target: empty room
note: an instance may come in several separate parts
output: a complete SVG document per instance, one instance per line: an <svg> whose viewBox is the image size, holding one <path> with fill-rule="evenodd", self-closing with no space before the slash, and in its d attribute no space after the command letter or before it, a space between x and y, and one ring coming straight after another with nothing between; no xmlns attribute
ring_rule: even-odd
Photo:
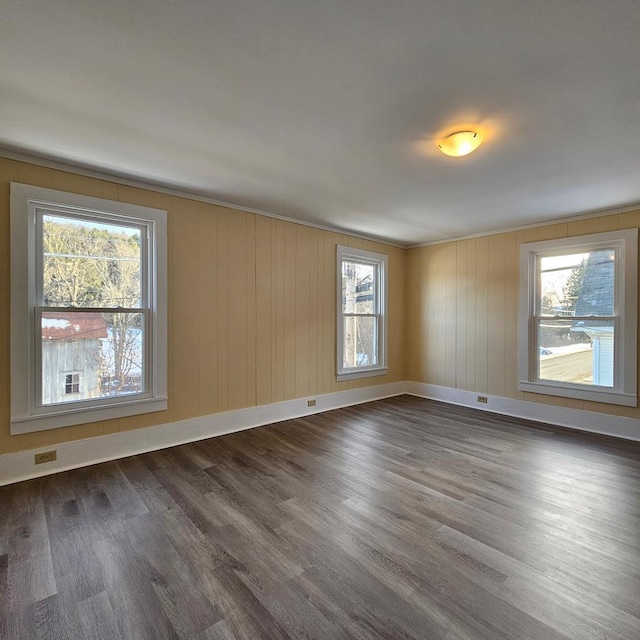
<svg viewBox="0 0 640 640"><path fill-rule="evenodd" d="M640 226L640 4L635 0L324 0L137 0L5 0L0 11L0 478L0 639L5 640L638 640L640 636L640 407L638 403L638 230Z"/></svg>

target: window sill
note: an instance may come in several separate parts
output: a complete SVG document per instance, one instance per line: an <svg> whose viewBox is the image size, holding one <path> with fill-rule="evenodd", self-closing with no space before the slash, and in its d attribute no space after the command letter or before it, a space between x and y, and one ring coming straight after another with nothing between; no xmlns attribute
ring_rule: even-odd
<svg viewBox="0 0 640 640"><path fill-rule="evenodd" d="M109 406L78 407L42 414L15 418L11 419L10 430L11 435L15 435L88 423L166 410L168 402L167 397L148 398L132 400Z"/></svg>
<svg viewBox="0 0 640 640"><path fill-rule="evenodd" d="M580 387L573 385L564 385L556 383L539 382L530 382L520 380L518 386L520 391L597 402L633 407L637 407L637 395L632 393L626 393L610 389L599 389Z"/></svg>
<svg viewBox="0 0 640 640"><path fill-rule="evenodd" d="M375 368L370 368L354 371L349 371L341 372L336 375L336 379L338 382L364 378L374 377L387 375L388 371L388 367L377 367Z"/></svg>

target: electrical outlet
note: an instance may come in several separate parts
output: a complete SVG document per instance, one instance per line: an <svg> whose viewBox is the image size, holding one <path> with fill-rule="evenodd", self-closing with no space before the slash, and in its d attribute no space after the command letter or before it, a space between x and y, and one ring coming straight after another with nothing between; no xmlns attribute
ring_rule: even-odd
<svg viewBox="0 0 640 640"><path fill-rule="evenodd" d="M314 399L307 401L307 405L308 407L312 407L316 406L316 400Z"/></svg>
<svg viewBox="0 0 640 640"><path fill-rule="evenodd" d="M488 397L486 396L478 396L477 398L477 402L486 404L488 401Z"/></svg>
<svg viewBox="0 0 640 640"><path fill-rule="evenodd" d="M57 458L57 450L52 450L50 451L35 454L35 464L40 464L55 461Z"/></svg>

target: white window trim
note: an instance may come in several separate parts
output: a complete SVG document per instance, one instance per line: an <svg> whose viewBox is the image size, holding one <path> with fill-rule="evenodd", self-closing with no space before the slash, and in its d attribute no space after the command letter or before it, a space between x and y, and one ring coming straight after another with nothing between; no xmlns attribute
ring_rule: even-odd
<svg viewBox="0 0 640 640"><path fill-rule="evenodd" d="M339 245L337 249L337 381L342 381L386 375L388 371L387 361L388 327L388 255ZM342 262L345 260L374 265L378 268L378 289L377 293L381 328L378 332L378 364L369 367L343 368L344 331L342 307Z"/></svg>
<svg viewBox="0 0 640 640"><path fill-rule="evenodd" d="M637 406L637 285L638 229L628 229L617 231L522 244L520 248L520 290L518 332L519 390L529 392L628 406ZM617 252L615 279L616 290L614 298L618 306L614 314L619 318L618 337L614 346L614 387L600 388L594 386L541 380L535 378L535 367L539 353L536 328L533 321L539 284L537 280L537 262L539 257L558 255L570 252L595 250L615 247Z"/></svg>
<svg viewBox="0 0 640 640"><path fill-rule="evenodd" d="M167 409L167 250L166 211L11 182L11 366L11 412L10 431L12 435L87 423L163 410ZM125 223L131 222L149 229L147 264L148 263L150 311L152 318L146 363L150 377L148 393L128 397L87 400L74 404L37 407L35 392L37 385L36 343L38 335L35 325L37 257L36 209L49 206Z"/></svg>

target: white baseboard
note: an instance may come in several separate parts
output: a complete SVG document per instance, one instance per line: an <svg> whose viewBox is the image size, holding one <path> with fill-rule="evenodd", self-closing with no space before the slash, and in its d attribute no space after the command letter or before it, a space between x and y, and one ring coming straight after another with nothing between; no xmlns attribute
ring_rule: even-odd
<svg viewBox="0 0 640 640"><path fill-rule="evenodd" d="M39 450L35 449L0 455L0 486L24 480L120 458L170 447L186 443L244 430L277 422L402 394L405 390L405 382L397 382L314 396L317 403L315 407L307 407L307 398L297 399L200 417L139 429L58 444L45 449L57 449L57 461L35 466L33 457Z"/></svg>
<svg viewBox="0 0 640 640"><path fill-rule="evenodd" d="M487 404L477 402L478 393L430 384L415 382L405 382L405 390L408 394L504 415L521 418L634 441L640 441L640 420L581 410L496 396L487 396Z"/></svg>
<svg viewBox="0 0 640 640"><path fill-rule="evenodd" d="M428 384L409 381L390 383L316 396L316 407L307 407L307 398L292 400L206 416L124 432L58 444L45 449L57 449L57 461L35 466L34 455L40 451L36 449L0 455L0 486L76 468L240 431L268 424L398 395L407 394L516 417L640 442L640 420L566 408L488 395L487 405L476 402L478 393Z"/></svg>

